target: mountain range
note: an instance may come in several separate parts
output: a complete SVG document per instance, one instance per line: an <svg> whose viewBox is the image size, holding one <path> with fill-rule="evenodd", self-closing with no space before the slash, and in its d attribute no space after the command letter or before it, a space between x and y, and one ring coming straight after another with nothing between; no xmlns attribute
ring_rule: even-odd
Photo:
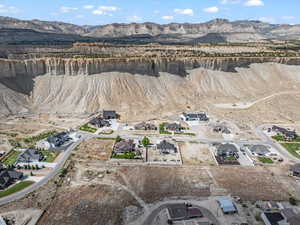
<svg viewBox="0 0 300 225"><path fill-rule="evenodd" d="M111 24L95 26L82 26L61 22L52 22L36 20L23 20L7 17L0 17L0 42L5 43L5 42L40 41L45 41L49 40L56 41L63 41L108 40L132 40L133 42L137 40L144 40L144 42L173 42L177 43L181 42L185 43L210 42L254 42L268 39L283 40L298 40L300 36L300 25L276 24L271 24L258 21L243 20L231 22L225 19L217 19L202 23L193 24L187 23L171 23L162 25L148 22L144 23L118 24Z"/></svg>

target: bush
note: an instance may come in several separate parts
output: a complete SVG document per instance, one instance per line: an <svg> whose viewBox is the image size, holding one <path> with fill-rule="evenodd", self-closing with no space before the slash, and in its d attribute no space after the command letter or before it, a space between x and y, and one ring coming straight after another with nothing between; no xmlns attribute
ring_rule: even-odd
<svg viewBox="0 0 300 225"><path fill-rule="evenodd" d="M289 201L290 204L295 206L296 204L297 206L297 200L295 198L291 197L290 196Z"/></svg>
<svg viewBox="0 0 300 225"><path fill-rule="evenodd" d="M123 139L119 136L116 137L116 142L121 142L122 140Z"/></svg>

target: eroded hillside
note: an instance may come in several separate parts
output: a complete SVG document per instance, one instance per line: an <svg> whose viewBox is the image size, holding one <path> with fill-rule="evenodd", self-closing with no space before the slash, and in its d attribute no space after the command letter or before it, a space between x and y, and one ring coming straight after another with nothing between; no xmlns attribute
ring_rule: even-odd
<svg viewBox="0 0 300 225"><path fill-rule="evenodd" d="M40 48L30 48L26 47L18 49L10 47L5 53L7 57L0 60L0 83L1 87L0 96L0 114L5 115L27 112L34 113L46 112L55 113L92 113L106 108L115 109L122 113L124 119L135 119L160 115L166 115L171 112L180 112L188 108L221 111L214 106L222 103L249 102L269 96L275 93L287 92L296 93L300 85L300 76L299 69L300 59L297 51L276 51L268 46L214 46L191 47L169 46L134 46L86 45L81 44L70 47L56 48L58 47ZM43 57L48 51L53 57ZM290 116L296 120L298 114ZM64 52L66 57L61 57ZM89 50L92 54L87 54Z"/></svg>

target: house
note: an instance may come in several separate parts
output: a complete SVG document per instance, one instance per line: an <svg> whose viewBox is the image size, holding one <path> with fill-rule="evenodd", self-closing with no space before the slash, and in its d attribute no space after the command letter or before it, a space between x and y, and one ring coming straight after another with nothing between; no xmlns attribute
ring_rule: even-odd
<svg viewBox="0 0 300 225"><path fill-rule="evenodd" d="M264 145L253 145L250 147L250 151L251 151L253 155L260 156L265 156L271 153L268 147Z"/></svg>
<svg viewBox="0 0 300 225"><path fill-rule="evenodd" d="M23 173L15 171L16 170L4 168L2 165L2 168L0 170L0 190L6 189L8 187L13 184L17 181L23 178Z"/></svg>
<svg viewBox="0 0 300 225"><path fill-rule="evenodd" d="M166 130L176 132L180 132L182 130L182 126L180 124L176 123L167 123L165 126L165 128Z"/></svg>
<svg viewBox="0 0 300 225"><path fill-rule="evenodd" d="M37 150L35 149L27 149L27 150L23 152L18 156L17 161L19 163L26 163L39 162L43 160L44 159L44 155Z"/></svg>
<svg viewBox="0 0 300 225"><path fill-rule="evenodd" d="M93 119L89 122L89 123L94 126L98 128L106 127L110 127L111 125L110 121L102 118L103 117L98 117Z"/></svg>
<svg viewBox="0 0 300 225"><path fill-rule="evenodd" d="M133 140L121 140L121 141L116 143L114 147L114 153L119 154L121 154L133 152L135 151L135 144Z"/></svg>
<svg viewBox="0 0 300 225"><path fill-rule="evenodd" d="M231 134L231 132L225 125L221 124L222 125L218 125L214 126L213 131L217 133L230 134Z"/></svg>
<svg viewBox="0 0 300 225"><path fill-rule="evenodd" d="M7 225L7 224L3 218L4 217L0 216L0 225Z"/></svg>
<svg viewBox="0 0 300 225"><path fill-rule="evenodd" d="M174 221L190 220L188 219L199 218L203 218L203 215L199 208L193 207L188 205L184 203L176 203L174 204L170 204L167 206L167 210L169 215L170 220L176 222ZM205 219L201 221L203 225L204 224L211 224L209 220ZM196 223L199 224L201 223Z"/></svg>
<svg viewBox="0 0 300 225"><path fill-rule="evenodd" d="M206 113L202 112L200 113L183 113L181 116L181 118L185 121L208 121L209 119Z"/></svg>
<svg viewBox="0 0 300 225"><path fill-rule="evenodd" d="M134 127L135 130L157 130L157 128L154 124L143 122L142 123L136 124Z"/></svg>
<svg viewBox="0 0 300 225"><path fill-rule="evenodd" d="M73 139L70 137L69 136L66 132L62 132L60 133L59 133L55 135L51 136L47 138L47 142L48 142L50 146L49 149L51 148L55 148L60 147L66 143L67 142Z"/></svg>
<svg viewBox="0 0 300 225"><path fill-rule="evenodd" d="M287 129L276 126L274 126L272 127L272 131L273 131L277 133L277 135L281 135L287 140L293 140L297 138L298 137L298 133L297 135L296 131L291 131Z"/></svg>
<svg viewBox="0 0 300 225"><path fill-rule="evenodd" d="M286 208L282 210L281 209L281 213L285 219L289 224L290 225L300 225L300 215L299 211L293 208Z"/></svg>
<svg viewBox="0 0 300 225"><path fill-rule="evenodd" d="M266 225L290 225L285 218L280 212L265 212L261 214L261 217L263 221Z"/></svg>
<svg viewBox="0 0 300 225"><path fill-rule="evenodd" d="M237 209L231 197L227 196L219 196L221 197L216 197L216 199L220 207L224 214L232 214L237 213Z"/></svg>
<svg viewBox="0 0 300 225"><path fill-rule="evenodd" d="M165 140L161 141L159 144L158 143L156 147L160 152L162 154L173 154L178 152L176 146L174 144L170 143Z"/></svg>
<svg viewBox="0 0 300 225"><path fill-rule="evenodd" d="M105 120L116 119L120 118L119 117L119 115L115 112L117 111L108 111L104 110L103 113L103 115L102 115Z"/></svg>
<svg viewBox="0 0 300 225"><path fill-rule="evenodd" d="M293 176L300 178L300 164L293 164L295 165L291 165L290 168L290 174Z"/></svg>
<svg viewBox="0 0 300 225"><path fill-rule="evenodd" d="M231 156L236 156L238 152L238 148L233 144L227 143L225 144L221 144L217 147L216 154L218 156L224 157Z"/></svg>

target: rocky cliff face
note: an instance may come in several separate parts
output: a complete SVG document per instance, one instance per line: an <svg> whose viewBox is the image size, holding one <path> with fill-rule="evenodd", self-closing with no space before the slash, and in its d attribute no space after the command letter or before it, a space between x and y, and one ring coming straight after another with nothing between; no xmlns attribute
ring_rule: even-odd
<svg viewBox="0 0 300 225"><path fill-rule="evenodd" d="M24 60L18 60L0 59L0 78L10 78L23 76L34 77L45 74L54 75L68 75L72 76L81 75L89 75L98 74L106 72L124 72L134 74L138 74L154 76L159 76L159 72L165 72L176 75L182 76L186 76L191 69L202 68L227 72L236 72L236 67L247 67L251 64L256 63L263 63L270 62L291 65L300 65L300 58L296 57L291 57L287 58L281 57L253 57L249 58L245 57L219 58L203 58L176 58L172 59L168 58L154 59L138 58L134 59L89 59L85 58L77 59L51 58L47 58Z"/></svg>
<svg viewBox="0 0 300 225"><path fill-rule="evenodd" d="M37 36L42 36L46 33L77 35L96 38L113 38L127 37L139 35L147 35L151 37L157 37L157 40L162 41L169 39L172 41L184 40L189 42L193 40L203 42L227 41L234 42L244 42L262 40L268 39L293 40L299 39L300 31L300 25L274 25L257 21L237 21L231 22L224 19L217 19L203 23L193 24L183 23L185 24L174 23L162 25L153 23L145 23L139 24L135 23L129 24L111 24L99 26L81 26L59 22L51 22L35 20L26 21L7 17L0 17L0 29L28 29L39 32L40 34L36 33ZM60 39L71 41L79 37L60 37ZM19 40L22 37L14 37ZM44 38L34 38L40 40Z"/></svg>

